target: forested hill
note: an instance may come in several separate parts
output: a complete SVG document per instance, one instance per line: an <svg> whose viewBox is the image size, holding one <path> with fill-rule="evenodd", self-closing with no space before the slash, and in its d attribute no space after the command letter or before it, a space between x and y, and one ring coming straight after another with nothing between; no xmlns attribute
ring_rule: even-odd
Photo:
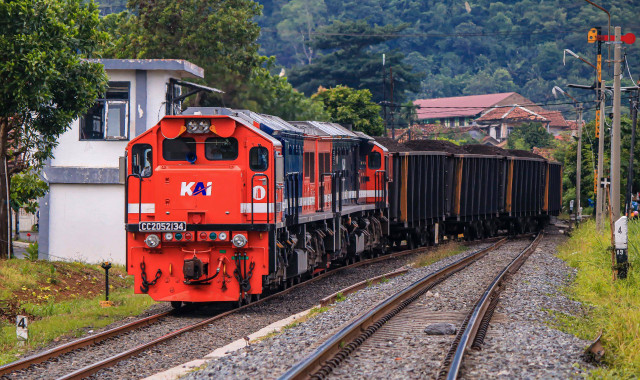
<svg viewBox="0 0 640 380"><path fill-rule="evenodd" d="M276 56L278 63L289 69L294 68L292 84L299 87L303 79L294 80L303 65L322 63L332 64L327 60L319 60L320 56L340 49L339 44L329 45L330 49L319 49L315 44L319 38L349 38L331 33L344 29L334 27L336 23L363 20L372 26L398 26L397 31L386 36L389 40L368 48L367 52L383 53L395 49L404 54L404 60L421 79L420 86L414 86L409 97L437 97L515 91L537 102L552 101L551 87L571 83L592 84L593 68L572 57L568 57L563 67L563 49L570 49L595 62L595 46L587 43L587 32L590 27L601 25L606 32L607 21L606 14L584 1L556 0L541 1L517 0L498 2L486 0L450 1L416 0L258 0L263 6L263 16L257 20L262 28L260 40L262 54ZM624 0L597 2L611 12L613 25L623 25L623 33L640 31L640 22L636 20L640 10L640 2ZM638 80L640 76L640 41L628 48L628 60L632 75Z"/></svg>

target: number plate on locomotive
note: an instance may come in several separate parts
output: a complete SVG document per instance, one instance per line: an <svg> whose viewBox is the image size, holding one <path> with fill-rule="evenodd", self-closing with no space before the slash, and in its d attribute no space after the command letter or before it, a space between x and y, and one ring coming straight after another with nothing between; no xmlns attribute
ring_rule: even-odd
<svg viewBox="0 0 640 380"><path fill-rule="evenodd" d="M186 222L139 222L139 231L144 232L177 232L186 231Z"/></svg>

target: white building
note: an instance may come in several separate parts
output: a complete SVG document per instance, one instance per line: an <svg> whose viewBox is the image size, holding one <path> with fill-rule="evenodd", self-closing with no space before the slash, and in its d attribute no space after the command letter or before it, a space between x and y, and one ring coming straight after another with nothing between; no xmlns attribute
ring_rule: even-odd
<svg viewBox="0 0 640 380"><path fill-rule="evenodd" d="M179 85L175 82L185 78L204 78L203 69L187 61L181 60L127 60L105 59L96 61L103 63L109 79L109 87L103 99L99 99L87 115L74 123L59 139L59 144L53 152L54 157L45 167L44 176L50 187L50 191L40 203L40 221L39 244L40 258L76 260L90 262L110 261L123 264L126 259L124 221L124 186L119 183L119 157L124 155L125 148L130 139L153 127L167 112L168 99L179 92Z"/></svg>

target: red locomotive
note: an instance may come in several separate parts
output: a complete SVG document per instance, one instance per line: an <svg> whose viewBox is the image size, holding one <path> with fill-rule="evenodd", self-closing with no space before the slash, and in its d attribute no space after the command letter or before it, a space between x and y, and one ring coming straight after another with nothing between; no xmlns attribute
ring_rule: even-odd
<svg viewBox="0 0 640 380"><path fill-rule="evenodd" d="M498 228L513 228L528 221L540 221L539 226L547 217L558 213L561 171L544 160L528 159L536 162L535 185L525 187L527 196L540 198L523 214L514 213L504 185L512 186L513 166L505 157L483 168L478 180L497 181L484 189L495 188L495 210L461 208L459 198L465 196L456 181L464 180L456 170L465 170L465 181L471 167L463 164L463 160L475 157L437 152L391 152L380 143L361 132L354 132L334 123L306 121L288 122L272 116L223 108L192 108L177 116L166 116L157 125L131 141L126 149L125 212L128 272L135 276L135 292L148 294L157 301L171 301L175 307L185 302L252 301L265 291L289 285L335 265L359 259L364 254L384 252L390 243L404 240L411 244L434 243L444 235L482 231L484 235L496 234ZM485 178L486 173L502 165L502 172ZM394 182L393 171L397 171L398 180ZM442 170L438 176L428 171Z"/></svg>

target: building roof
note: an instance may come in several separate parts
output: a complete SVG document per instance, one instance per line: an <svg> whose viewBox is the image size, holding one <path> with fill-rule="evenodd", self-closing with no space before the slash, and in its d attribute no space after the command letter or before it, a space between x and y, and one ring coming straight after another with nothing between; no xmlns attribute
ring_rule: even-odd
<svg viewBox="0 0 640 380"><path fill-rule="evenodd" d="M204 69L186 60L176 59L89 59L86 61L93 62L102 63L106 70L143 70L150 71L154 70L177 71L181 71L190 74L191 77L204 78Z"/></svg>
<svg viewBox="0 0 640 380"><path fill-rule="evenodd" d="M441 98L415 100L413 104L418 107L417 112L418 119L431 119L455 117L469 117L477 115L486 109L491 107L503 100L516 93L514 92L503 93Z"/></svg>
<svg viewBox="0 0 640 380"><path fill-rule="evenodd" d="M552 127L568 128L569 126L568 122L563 116L561 111L553 110L547 110L538 113L550 121L549 126Z"/></svg>
<svg viewBox="0 0 640 380"><path fill-rule="evenodd" d="M550 120L522 106L515 105L508 108L506 107L495 107L490 110L477 119L476 122L487 122L499 120L513 120L522 121L545 122Z"/></svg>

